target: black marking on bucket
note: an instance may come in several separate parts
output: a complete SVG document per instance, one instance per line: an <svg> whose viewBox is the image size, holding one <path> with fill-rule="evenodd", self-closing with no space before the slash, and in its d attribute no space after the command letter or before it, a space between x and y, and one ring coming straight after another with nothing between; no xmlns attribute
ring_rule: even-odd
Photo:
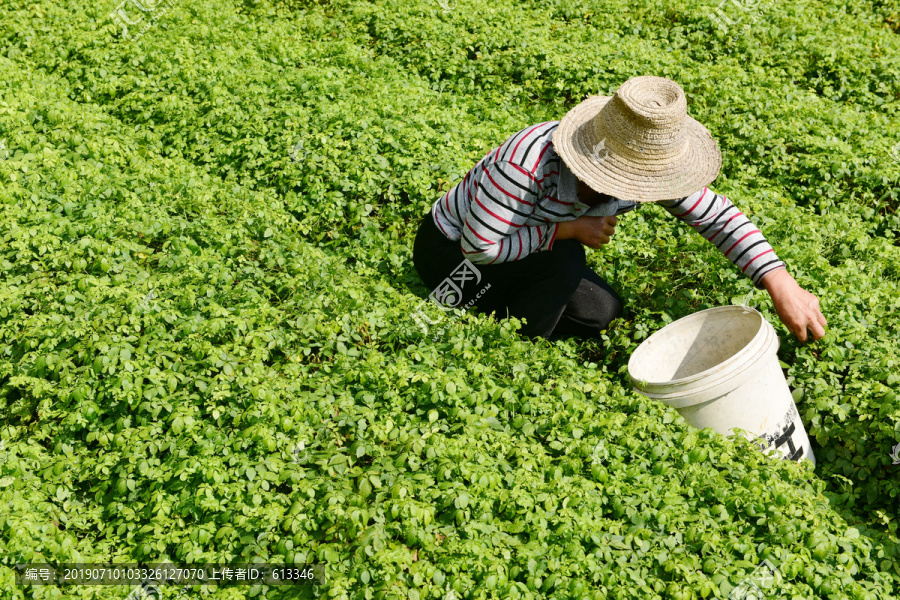
<svg viewBox="0 0 900 600"><path fill-rule="evenodd" d="M798 460L803 454L803 448L795 448L792 438L795 431L795 425L793 421L791 421L786 429L776 438L774 435L769 438L770 443L780 450L782 446L787 445L786 458L793 460Z"/></svg>

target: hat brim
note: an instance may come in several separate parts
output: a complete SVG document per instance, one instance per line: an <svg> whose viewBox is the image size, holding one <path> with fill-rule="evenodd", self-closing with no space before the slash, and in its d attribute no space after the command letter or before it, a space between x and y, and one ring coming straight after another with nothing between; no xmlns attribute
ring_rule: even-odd
<svg viewBox="0 0 900 600"><path fill-rule="evenodd" d="M612 97L608 96L594 96L587 99L569 111L563 118L553 134L553 146L572 172L594 190L625 200L648 202L683 198L710 184L716 177L721 167L721 153L716 142L706 128L688 115L683 124L686 141L685 151L673 161L662 164L631 158L607 149L600 158L594 153L595 137L587 125ZM598 130L601 141L605 137L602 124Z"/></svg>

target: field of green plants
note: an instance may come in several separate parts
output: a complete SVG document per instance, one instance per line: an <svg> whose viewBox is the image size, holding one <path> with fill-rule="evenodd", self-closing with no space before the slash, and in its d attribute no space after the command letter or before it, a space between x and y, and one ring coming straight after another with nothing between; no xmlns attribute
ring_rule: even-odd
<svg viewBox="0 0 900 600"><path fill-rule="evenodd" d="M160 562L187 563L269 562L325 565L326 583L314 594L333 599L735 599L763 559L778 568L766 598L879 600L900 597L900 467L890 454L900 437L900 8L899 0L696 3L685 0L383 0L172 0L142 12L125 2L132 24L114 18L114 2L2 0L0 15L0 598L126 598L127 587L15 587L16 563ZM781 325L764 291L749 296L782 337L779 354L818 459L817 467L766 458L748 442L692 429L672 410L632 392L625 366L631 353L651 332L693 311L745 300L753 285L712 246L654 205L621 217L613 243L589 254L588 262L622 294L629 311L602 343L529 341L515 334L517 323L457 313L435 331L422 332L412 316L428 293L411 267L412 239L421 215L485 153L528 124L557 119L587 95L610 94L629 77L646 74L672 78L686 90L689 114L708 127L723 151L723 170L711 188L725 194L760 227L800 284L819 296L829 327L826 339L803 346ZM185 598L294 598L286 587L193 588Z"/></svg>

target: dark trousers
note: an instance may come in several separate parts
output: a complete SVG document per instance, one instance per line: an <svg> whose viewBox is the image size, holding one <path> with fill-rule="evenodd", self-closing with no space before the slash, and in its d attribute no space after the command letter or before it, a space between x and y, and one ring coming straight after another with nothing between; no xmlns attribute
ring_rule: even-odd
<svg viewBox="0 0 900 600"><path fill-rule="evenodd" d="M466 308L471 307L500 319L511 316L528 321L520 330L522 335L552 339L572 337L597 337L622 311L622 300L607 283L586 265L584 247L573 239L555 241L552 250L533 253L520 260L488 265L463 266L465 258L458 241L451 241L438 229L430 213L421 222L416 236L413 253L414 266L425 285L449 305Z"/></svg>

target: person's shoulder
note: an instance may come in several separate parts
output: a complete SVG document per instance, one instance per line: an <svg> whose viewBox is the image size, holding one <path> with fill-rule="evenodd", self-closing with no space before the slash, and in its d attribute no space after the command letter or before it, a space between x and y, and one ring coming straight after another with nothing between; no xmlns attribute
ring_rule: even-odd
<svg viewBox="0 0 900 600"><path fill-rule="evenodd" d="M545 138L548 141L552 142L553 133L558 127L561 121L543 121L545 122L535 123L521 129L511 136L509 140L516 139L519 141L526 139L532 140Z"/></svg>

